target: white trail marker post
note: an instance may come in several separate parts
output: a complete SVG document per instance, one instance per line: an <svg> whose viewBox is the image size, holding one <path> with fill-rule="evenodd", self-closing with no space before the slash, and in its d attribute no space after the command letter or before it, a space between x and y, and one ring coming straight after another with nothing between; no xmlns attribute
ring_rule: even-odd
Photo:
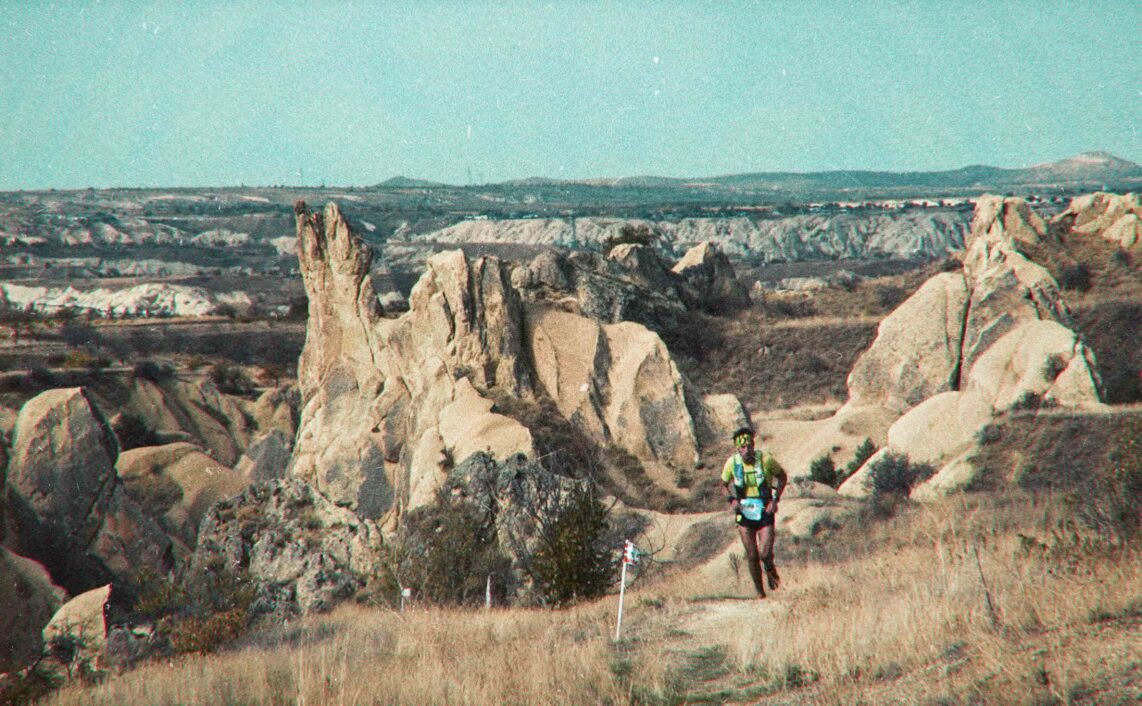
<svg viewBox="0 0 1142 706"><path fill-rule="evenodd" d="M615 636L615 642L620 640L623 611L623 607L625 595L625 581L627 566L636 564L639 557L639 552L636 546L630 540L626 540L624 545L621 572L620 589L620 595Z"/></svg>

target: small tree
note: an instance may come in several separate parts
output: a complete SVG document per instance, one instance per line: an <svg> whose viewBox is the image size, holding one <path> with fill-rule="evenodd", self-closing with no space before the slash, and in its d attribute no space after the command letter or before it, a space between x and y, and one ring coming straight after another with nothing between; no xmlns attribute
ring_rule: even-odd
<svg viewBox="0 0 1142 706"><path fill-rule="evenodd" d="M874 495L881 496L886 495L907 496L914 485L928 478L933 474L935 469L930 464L912 463L905 454L900 454L893 452L888 452L884 456L874 463L870 469L870 478Z"/></svg>
<svg viewBox="0 0 1142 706"><path fill-rule="evenodd" d="M810 469L810 479L816 482L831 486L836 487L838 478L836 471L835 464L830 455L826 453L816 458L811 462Z"/></svg>
<svg viewBox="0 0 1142 706"><path fill-rule="evenodd" d="M603 595L610 585L617 563L614 548L607 543L608 509L588 488L574 490L562 505L560 513L543 527L541 545L534 557L534 573L546 598L555 604L565 604L580 599L590 599Z"/></svg>
<svg viewBox="0 0 1142 706"><path fill-rule="evenodd" d="M857 447L854 453L854 458L845 466L845 476L837 480L841 481L846 479L858 470L875 454L878 449L868 437Z"/></svg>
<svg viewBox="0 0 1142 706"><path fill-rule="evenodd" d="M619 235L608 237L603 244L603 252L606 256L617 246L621 244L635 244L651 247L661 235L657 230L645 224L631 224L627 223L620 228Z"/></svg>

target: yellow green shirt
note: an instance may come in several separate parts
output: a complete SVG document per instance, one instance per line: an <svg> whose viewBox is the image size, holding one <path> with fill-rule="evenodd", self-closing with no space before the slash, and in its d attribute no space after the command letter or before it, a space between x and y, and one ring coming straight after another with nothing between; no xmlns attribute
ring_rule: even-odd
<svg viewBox="0 0 1142 706"><path fill-rule="evenodd" d="M758 472L760 467L763 482L771 488L778 488L786 482L786 473L773 456L759 450L754 453L760 458L760 465L757 459L742 459L743 474L745 483L745 490L744 497L762 497L759 489ZM735 459L739 458L739 454L734 454L727 459L724 465L721 476L723 482L731 485L735 485L734 472Z"/></svg>

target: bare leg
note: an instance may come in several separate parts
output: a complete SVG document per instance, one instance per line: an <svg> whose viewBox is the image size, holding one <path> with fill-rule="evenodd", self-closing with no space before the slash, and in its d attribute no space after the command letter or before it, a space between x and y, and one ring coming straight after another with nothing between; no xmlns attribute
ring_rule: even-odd
<svg viewBox="0 0 1142 706"><path fill-rule="evenodd" d="M759 597L765 598L766 596L762 580L760 558L757 536L757 531L746 527L739 526L738 530L745 550L747 566Z"/></svg>
<svg viewBox="0 0 1142 706"><path fill-rule="evenodd" d="M780 583L780 579L774 563L774 553L775 531L774 526L766 526L759 530L760 538L759 547L760 561L764 566L770 589L773 590L777 589Z"/></svg>

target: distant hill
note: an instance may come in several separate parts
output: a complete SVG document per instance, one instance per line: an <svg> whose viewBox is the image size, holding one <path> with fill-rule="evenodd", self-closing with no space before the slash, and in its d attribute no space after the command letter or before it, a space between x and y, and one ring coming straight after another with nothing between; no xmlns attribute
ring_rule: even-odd
<svg viewBox="0 0 1142 706"><path fill-rule="evenodd" d="M858 170L840 170L820 172L759 172L700 178L674 178L649 175L628 177L569 180L535 177L470 188L505 188L584 187L593 189L648 190L683 193L702 192L708 196L729 198L746 194L782 197L842 198L846 196L971 194L1037 187L1045 188L1097 190L1102 188L1135 189L1142 187L1142 165L1096 150L1055 162L1023 168L1005 168L983 165L973 165L946 171L889 172ZM399 177L380 185L389 187L410 185L427 186L433 184Z"/></svg>
<svg viewBox="0 0 1142 706"><path fill-rule="evenodd" d="M443 183L400 176L396 176L376 185L379 188L430 188L447 186Z"/></svg>

